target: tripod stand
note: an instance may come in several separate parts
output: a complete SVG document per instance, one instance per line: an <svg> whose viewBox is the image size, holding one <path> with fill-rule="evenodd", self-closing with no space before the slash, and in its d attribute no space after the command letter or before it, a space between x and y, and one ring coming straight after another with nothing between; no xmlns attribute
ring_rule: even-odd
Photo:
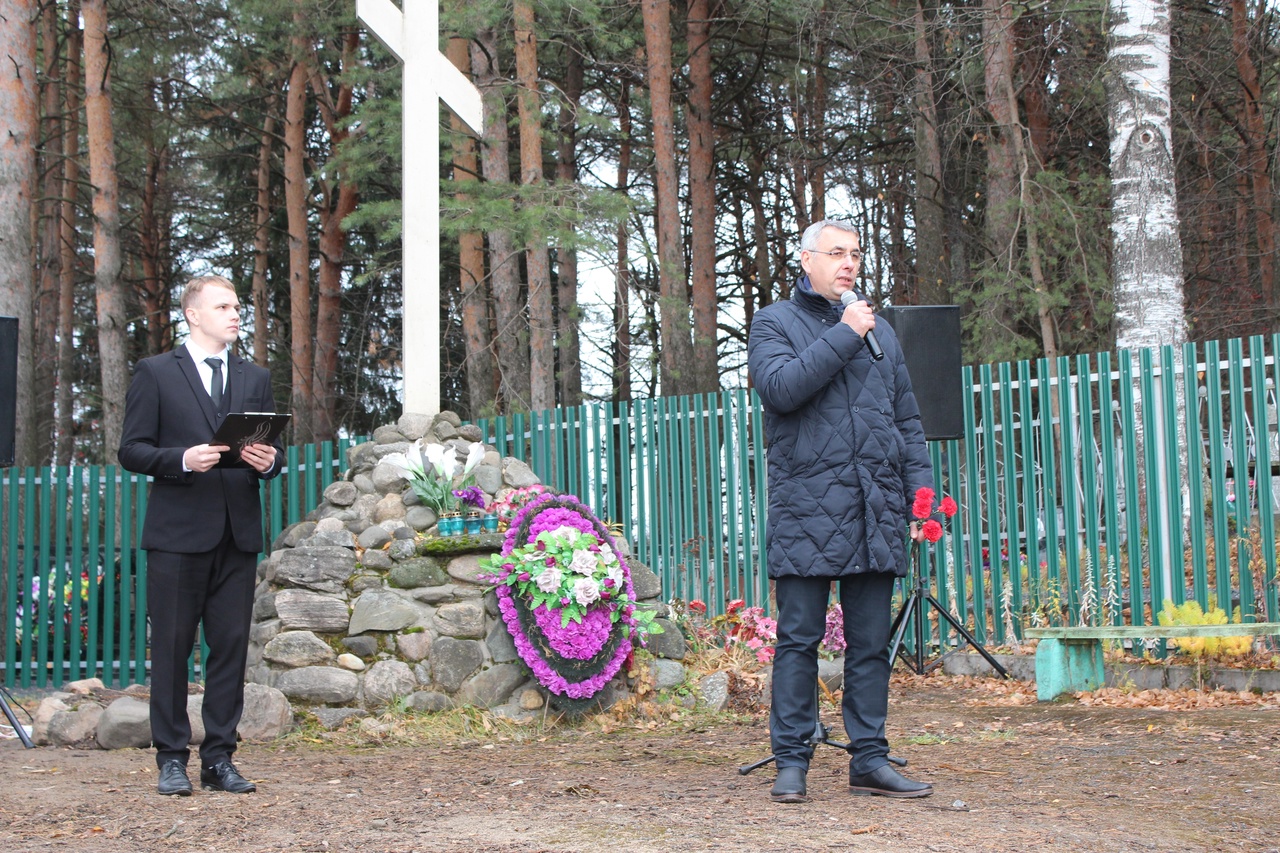
<svg viewBox="0 0 1280 853"><path fill-rule="evenodd" d="M25 727L20 722L14 713L11 707L6 700L4 693L0 687L0 710L8 720L10 724L14 729L25 748L34 748L34 745L29 736Z"/></svg>
<svg viewBox="0 0 1280 853"><path fill-rule="evenodd" d="M915 673L922 675L942 664L949 652L942 653L938 659L925 663L925 650L927 621L927 608L931 606L948 623L1004 678L1011 677L1006 670L973 636L962 623L935 599L929 590L923 561L917 550L916 557L913 561L915 570L915 588L908 594L889 631L892 638L889 649L889 657L891 664L900 656ZM901 647L909 625L914 625L914 654L909 653Z"/></svg>
<svg viewBox="0 0 1280 853"><path fill-rule="evenodd" d="M819 720L815 724L815 730L805 742L809 747L815 747L820 744L830 746L852 754L852 748L850 744L837 742L830 739L828 727ZM776 756L771 754L765 758L755 762L738 768L739 775L747 775L756 769L767 765L776 760ZM900 767L905 767L908 760L888 755L888 761ZM815 687L815 700L818 700L817 687ZM820 709L820 704L815 704L816 708Z"/></svg>

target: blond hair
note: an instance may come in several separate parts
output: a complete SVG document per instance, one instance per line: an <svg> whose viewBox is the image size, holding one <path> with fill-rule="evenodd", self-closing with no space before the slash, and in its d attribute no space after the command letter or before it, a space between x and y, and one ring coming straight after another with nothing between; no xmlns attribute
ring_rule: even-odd
<svg viewBox="0 0 1280 853"><path fill-rule="evenodd" d="M225 288L235 293L235 286L226 278L219 275L206 275L193 278L184 287L181 298L180 305L184 314L196 297L200 293L207 287L215 286Z"/></svg>

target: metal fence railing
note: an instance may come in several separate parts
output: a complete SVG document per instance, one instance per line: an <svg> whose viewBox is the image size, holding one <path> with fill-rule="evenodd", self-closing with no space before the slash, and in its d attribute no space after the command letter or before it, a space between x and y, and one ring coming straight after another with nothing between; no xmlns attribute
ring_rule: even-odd
<svg viewBox="0 0 1280 853"><path fill-rule="evenodd" d="M1280 508L1280 429L1277 414L1280 335L1200 344L963 368L964 438L930 443L936 488L961 504L945 538L926 555L934 594L984 642L1005 643L1031 624L1149 624L1168 600L1220 607L1246 621L1280 621L1275 512ZM658 573L665 598L701 599L718 612L733 598L770 608L765 556L766 478L761 410L753 391L739 389L708 395L582 406L477 421L487 443L527 464L551 488L576 495L622 531L639 559ZM147 491L145 480L111 467L11 469L0 472L0 660L4 683L42 686L97 674L112 685L145 680L145 553L137 547ZM263 485L268 538L316 507L325 487L346 468L346 442L288 449L286 474Z"/></svg>
<svg viewBox="0 0 1280 853"><path fill-rule="evenodd" d="M109 685L142 684L146 677L146 624L145 620L146 552L138 546L147 500L149 478L112 466L37 467L0 470L0 595L3 602L3 622L0 626L0 665L6 686L44 686L97 675ZM287 448L283 474L262 484L264 531L268 542L319 504L324 488L346 469L346 450L354 441L345 439L338 442Z"/></svg>
<svg viewBox="0 0 1280 853"><path fill-rule="evenodd" d="M963 368L965 437L930 444L936 488L955 497L962 509L927 560L937 596L985 641L1004 642L1030 624L1151 623L1168 599L1177 604L1191 598L1252 621L1278 619L1275 514L1280 485L1276 392L1280 335L1239 340ZM765 460L759 403L752 391L736 390L718 394L620 404L599 403L477 422L488 442L528 463L545 484L580 497L606 519L620 525L642 561L658 572L666 597L703 600L715 611L736 597L769 608L765 560Z"/></svg>

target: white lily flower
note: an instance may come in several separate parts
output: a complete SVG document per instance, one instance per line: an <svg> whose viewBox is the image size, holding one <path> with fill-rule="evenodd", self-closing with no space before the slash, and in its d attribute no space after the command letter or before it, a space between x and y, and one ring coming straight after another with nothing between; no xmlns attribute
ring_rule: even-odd
<svg viewBox="0 0 1280 853"><path fill-rule="evenodd" d="M415 474L405 453L395 452L382 457L381 462L394 468L406 479L411 479Z"/></svg>
<svg viewBox="0 0 1280 853"><path fill-rule="evenodd" d="M469 445L467 457L464 466L462 474L465 478L481 462L485 454L484 446L478 442L474 442Z"/></svg>
<svg viewBox="0 0 1280 853"><path fill-rule="evenodd" d="M451 448L438 444L430 444L425 447L426 457L440 478L449 481L453 478L457 464L456 456Z"/></svg>
<svg viewBox="0 0 1280 853"><path fill-rule="evenodd" d="M411 480L421 477L425 470L425 463L422 453L422 444L420 439L410 446L407 452L395 452L383 457L381 461L390 465L397 469L406 480Z"/></svg>

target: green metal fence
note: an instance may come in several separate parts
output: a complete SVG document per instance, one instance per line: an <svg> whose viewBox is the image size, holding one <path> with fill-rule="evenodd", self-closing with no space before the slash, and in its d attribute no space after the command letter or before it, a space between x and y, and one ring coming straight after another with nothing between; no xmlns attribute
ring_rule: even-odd
<svg viewBox="0 0 1280 853"><path fill-rule="evenodd" d="M145 606L146 552L138 547L148 494L148 478L111 466L60 466L0 470L0 593L4 602L0 641L0 662L5 686L54 686L76 679L99 675L109 686L142 683L146 677L146 633ZM324 488L346 469L346 450L354 441L345 439L338 442L287 448L283 474L261 485L267 542L319 504Z"/></svg>
<svg viewBox="0 0 1280 853"><path fill-rule="evenodd" d="M937 597L986 641L1004 642L1030 624L1149 624L1168 600L1239 610L1244 621L1278 619L1275 522L1280 473L1276 396L1278 336L963 368L965 438L930 443L936 488L955 497L962 508L941 543L926 556ZM713 395L584 406L477 422L489 441L504 454L524 459L546 484L578 496L625 531L640 560L659 573L667 597L700 598L717 610L736 597L769 608L765 563L765 468L760 409L754 393L740 390Z"/></svg>
<svg viewBox="0 0 1280 853"><path fill-rule="evenodd" d="M986 642L1004 643L1030 624L1147 624L1168 600L1239 610L1242 621L1279 621L1275 512L1280 506L1280 440L1277 423L1280 335L1159 349L988 365L963 369L965 437L929 445L936 486L961 504L945 538L926 555L935 596ZM478 422L488 441L504 455L523 459L552 488L575 494L624 531L639 559L659 573L666 598L701 599L717 611L733 598L769 608L765 558L766 477L761 411L753 392L737 390L712 395L597 404ZM4 683L42 686L97 674L112 685L145 680L145 553L137 547L147 494L145 479L108 467L12 469L0 473L0 591L4 605L0 652ZM266 527L271 537L316 506L325 487L344 470L347 443L289 448L286 474L263 485Z"/></svg>

